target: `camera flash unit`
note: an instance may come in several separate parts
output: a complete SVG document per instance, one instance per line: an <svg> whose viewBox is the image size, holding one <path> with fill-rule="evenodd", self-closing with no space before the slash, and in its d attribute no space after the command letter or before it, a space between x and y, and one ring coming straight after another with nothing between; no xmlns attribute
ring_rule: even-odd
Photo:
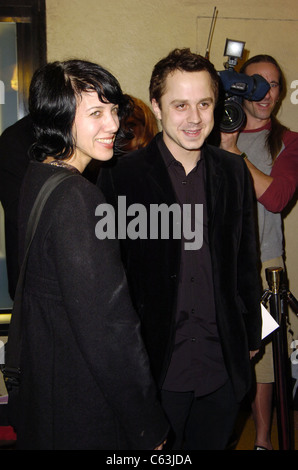
<svg viewBox="0 0 298 470"><path fill-rule="evenodd" d="M226 39L226 43L224 52L224 56L227 56L235 58L242 58L243 50L244 50L245 42L228 39Z"/></svg>

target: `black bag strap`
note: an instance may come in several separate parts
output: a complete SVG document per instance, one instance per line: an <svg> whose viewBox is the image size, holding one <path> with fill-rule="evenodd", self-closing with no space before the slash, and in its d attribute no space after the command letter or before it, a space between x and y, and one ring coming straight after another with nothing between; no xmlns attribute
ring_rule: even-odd
<svg viewBox="0 0 298 470"><path fill-rule="evenodd" d="M49 177L40 190L31 211L28 221L25 240L25 253L23 262L21 268L16 289L7 342L5 350L5 365L2 370L6 386L8 390L13 386L19 384L20 366L20 360L22 341L21 314L23 287L28 256L30 247L33 240L40 217L47 200L56 187L64 180L75 175L67 170L63 169Z"/></svg>

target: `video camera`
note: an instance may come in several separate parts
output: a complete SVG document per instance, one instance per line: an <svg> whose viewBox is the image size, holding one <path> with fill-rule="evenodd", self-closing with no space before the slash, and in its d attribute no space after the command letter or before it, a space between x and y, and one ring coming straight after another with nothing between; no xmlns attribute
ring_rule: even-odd
<svg viewBox="0 0 298 470"><path fill-rule="evenodd" d="M224 56L228 56L228 60L224 67L227 69L218 73L221 79L223 99L220 122L219 126L221 131L227 133L231 133L237 131L244 125L246 117L242 105L242 100L259 101L264 98L270 88L269 83L261 76L256 74L251 76L242 73L238 73L233 69L237 64L238 58L242 58L245 42L227 39L224 52Z"/></svg>

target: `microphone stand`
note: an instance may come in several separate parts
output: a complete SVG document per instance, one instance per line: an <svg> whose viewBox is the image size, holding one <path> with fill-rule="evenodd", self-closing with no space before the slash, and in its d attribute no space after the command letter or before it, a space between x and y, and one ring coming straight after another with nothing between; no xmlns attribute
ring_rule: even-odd
<svg viewBox="0 0 298 470"><path fill-rule="evenodd" d="M264 293L262 297L262 303L266 303L269 298L270 309L270 313L279 326L272 334L273 356L275 379L276 404L278 431L279 446L280 450L290 450L292 443L292 436L290 423L289 390L289 364L287 338L287 319L286 304L289 303L294 312L298 315L298 303L294 296L289 292L285 288L282 284L283 269L279 267L266 268L266 277L269 287Z"/></svg>

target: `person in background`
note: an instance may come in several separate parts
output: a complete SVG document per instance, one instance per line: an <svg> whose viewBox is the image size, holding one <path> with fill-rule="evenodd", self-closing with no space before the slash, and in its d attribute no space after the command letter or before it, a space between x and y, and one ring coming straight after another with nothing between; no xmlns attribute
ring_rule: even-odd
<svg viewBox="0 0 298 470"><path fill-rule="evenodd" d="M138 318L132 306L116 239L100 240L95 235L95 209L105 201L100 189L81 176L91 159L102 162L111 159L121 120L128 112L128 102L114 76L97 64L79 60L49 63L35 73L30 86L29 107L36 138L31 150L33 157L22 183L19 208L19 222L20 258L24 255L24 242L28 218L38 192L51 175L63 171L73 175L58 186L45 205L29 254L23 300L22 358L19 397L17 432L17 449L55 449L74 450L160 449L168 431L168 424L157 398L157 392L150 370L147 354L140 334Z"/></svg>
<svg viewBox="0 0 298 470"><path fill-rule="evenodd" d="M18 240L17 218L20 190L22 182L30 161L29 151L31 146L35 141L33 125L31 117L28 113L27 115L4 130L0 137L0 201L3 207L4 213L5 241L6 263L9 295L13 301L14 298L19 273ZM93 160L87 165L82 175L94 184L97 180L98 174L100 166L100 162Z"/></svg>
<svg viewBox="0 0 298 470"><path fill-rule="evenodd" d="M127 130L127 136L120 145L121 151L126 153L146 146L159 131L157 121L155 116L151 109L141 100L133 96L129 96L133 103L133 109L130 115L123 121L122 126Z"/></svg>
<svg viewBox="0 0 298 470"><path fill-rule="evenodd" d="M209 61L187 49L176 49L154 66L150 84L150 98L155 115L162 125L162 130L145 148L134 151L123 158L113 159L102 167L98 182L108 201L118 210L118 196L126 196L126 205L141 204L147 211L147 236L121 238L122 258L127 275L133 303L141 319L141 329L154 377L160 390L162 404L172 428L172 435L168 440L168 448L194 450L225 449L234 425L240 403L251 386L251 359L261 344L261 324L255 226L253 212L253 191L248 170L240 157L204 143L214 126L214 110L218 94L218 74ZM188 235L177 219L173 221L169 212L175 207L188 220L194 233L201 233L202 241ZM149 215L153 206L166 211L160 214L159 223L167 223L168 232L166 236ZM204 211L199 218L194 215L199 206ZM190 205L193 211L191 216L184 212ZM178 237L176 221L181 230Z"/></svg>
<svg viewBox="0 0 298 470"><path fill-rule="evenodd" d="M270 89L262 100L257 102L244 100L243 105L246 115L246 123L244 128L240 133L226 134L221 134L221 147L237 154L246 153L245 162L253 180L257 203L260 254L262 265L262 271L263 289L267 288L265 273L266 268L277 266L284 267L284 243L281 213L292 199L298 186L298 133L291 131L279 122L275 115L285 90L285 84L282 71L276 60L268 55L261 54L251 58L242 67L241 72L245 73L250 76L257 73L262 76L270 83ZM252 408L256 431L255 446L256 450L272 449L271 432L272 401L274 377L274 370L272 348L272 338L269 336L256 360L255 370L256 374L256 390Z"/></svg>
<svg viewBox="0 0 298 470"><path fill-rule="evenodd" d="M20 188L26 171L29 164L29 156L28 152L30 147L34 141L34 135L32 121L28 115L3 131L0 137L0 201L3 207L4 213L5 241L6 261L9 295L13 301L19 274L18 247L18 233L17 228L18 208Z"/></svg>

